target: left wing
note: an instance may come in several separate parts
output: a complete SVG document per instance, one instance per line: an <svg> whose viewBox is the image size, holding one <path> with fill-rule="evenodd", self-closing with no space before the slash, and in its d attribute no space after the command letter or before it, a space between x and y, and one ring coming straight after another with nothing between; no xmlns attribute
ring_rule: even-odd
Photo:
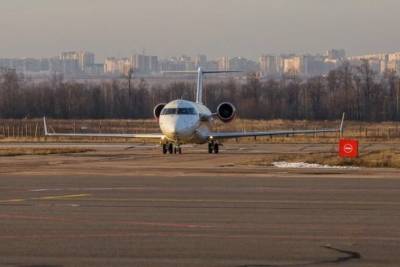
<svg viewBox="0 0 400 267"><path fill-rule="evenodd" d="M160 133L148 134L124 134L104 133L50 133L49 134L47 126L46 119L45 116L43 119L45 136L72 137L109 137L130 138L141 138L156 139L160 139L164 137L164 135Z"/></svg>
<svg viewBox="0 0 400 267"><path fill-rule="evenodd" d="M344 113L341 122L340 127L336 129L327 129L305 130L280 130L270 131L248 132L218 132L210 133L208 138L211 139L225 139L234 138L249 137L266 136L293 135L308 134L327 133L338 132L342 135L343 134L343 130L344 120L345 115Z"/></svg>

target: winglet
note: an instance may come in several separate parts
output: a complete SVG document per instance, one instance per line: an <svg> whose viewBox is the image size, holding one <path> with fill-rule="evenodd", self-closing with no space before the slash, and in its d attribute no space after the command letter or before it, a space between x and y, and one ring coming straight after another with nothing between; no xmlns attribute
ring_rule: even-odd
<svg viewBox="0 0 400 267"><path fill-rule="evenodd" d="M343 113L341 122L339 130L340 132L340 137L343 137L344 127L345 113Z"/></svg>
<svg viewBox="0 0 400 267"><path fill-rule="evenodd" d="M49 135L48 134L47 124L46 121L46 117L43 117L44 128L45 136Z"/></svg>

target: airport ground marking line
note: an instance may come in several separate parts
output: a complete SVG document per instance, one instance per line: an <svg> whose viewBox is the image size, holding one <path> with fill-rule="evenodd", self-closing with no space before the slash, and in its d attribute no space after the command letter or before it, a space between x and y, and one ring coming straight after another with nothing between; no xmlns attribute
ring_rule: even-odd
<svg viewBox="0 0 400 267"><path fill-rule="evenodd" d="M40 197L35 198L31 198L31 199L36 200L54 200L63 199L78 198L90 196L92 194L86 194L87 193L83 194L67 195L50 196Z"/></svg>
<svg viewBox="0 0 400 267"><path fill-rule="evenodd" d="M386 202L380 201L347 201L313 200L259 200L245 200L223 199L172 199L140 198L130 198L132 199L124 198L119 199L117 198L89 198L86 200L93 201L115 201L130 202L128 201L137 202L167 202L198 203L202 202L207 203L212 203L216 202L223 203L249 203L282 204L343 204L366 205L400 205L400 202L396 202L390 201Z"/></svg>
<svg viewBox="0 0 400 267"><path fill-rule="evenodd" d="M24 199L10 199L8 200L0 200L0 203L13 203L22 202L26 200Z"/></svg>
<svg viewBox="0 0 400 267"><path fill-rule="evenodd" d="M91 196L91 194L86 194L87 193L83 194L67 195L52 196L38 197L33 198L29 198L21 199L23 198L17 199L12 199L4 200L0 200L0 203L12 203L23 202L29 200L65 200L75 198L79 198Z"/></svg>

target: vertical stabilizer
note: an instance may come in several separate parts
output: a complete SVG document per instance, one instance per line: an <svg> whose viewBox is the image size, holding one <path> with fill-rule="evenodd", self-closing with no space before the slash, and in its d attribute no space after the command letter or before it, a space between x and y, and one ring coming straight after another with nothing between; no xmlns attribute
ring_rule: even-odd
<svg viewBox="0 0 400 267"><path fill-rule="evenodd" d="M202 104L203 88L203 72L201 67L199 67L197 72L198 74L197 80L196 97L196 103Z"/></svg>
<svg viewBox="0 0 400 267"><path fill-rule="evenodd" d="M219 70L213 71L203 70L200 66L197 71L166 71L162 73L183 73L190 74L197 73L198 77L197 78L196 99L196 103L203 104L203 76L206 74L211 74L230 73L238 73L241 71L217 71Z"/></svg>

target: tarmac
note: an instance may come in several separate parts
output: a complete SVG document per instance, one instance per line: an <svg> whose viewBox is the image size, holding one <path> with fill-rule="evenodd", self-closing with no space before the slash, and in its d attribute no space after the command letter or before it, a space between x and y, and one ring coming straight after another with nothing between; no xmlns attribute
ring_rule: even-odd
<svg viewBox="0 0 400 267"><path fill-rule="evenodd" d="M218 155L208 155L205 146L184 146L184 155L162 155L158 146L151 145L101 144L39 144L40 146L80 146L94 148L93 152L61 155L0 157L0 266L23 267L92 266L226 266L242 267L315 266L400 266L400 171L395 169L329 168L288 169L259 164L265 157L277 154L323 152L335 150L333 145L304 144L274 145L227 144ZM11 147L30 147L38 144L2 144ZM375 149L376 144L364 148Z"/></svg>

